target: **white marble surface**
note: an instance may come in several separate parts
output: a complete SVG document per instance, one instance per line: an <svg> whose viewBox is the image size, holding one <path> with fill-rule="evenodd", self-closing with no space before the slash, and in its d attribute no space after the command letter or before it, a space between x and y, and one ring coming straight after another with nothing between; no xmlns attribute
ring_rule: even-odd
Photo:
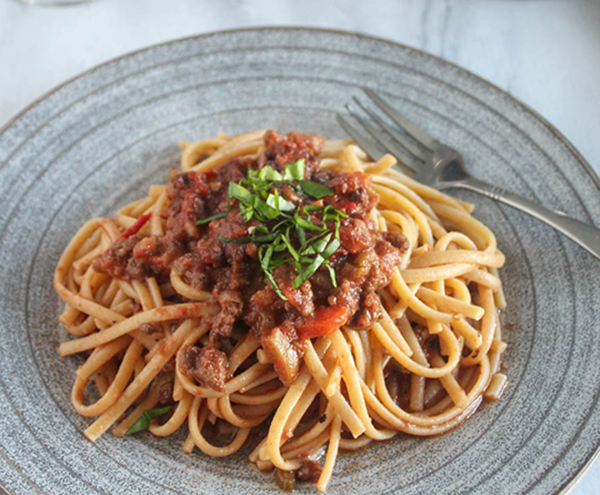
<svg viewBox="0 0 600 495"><path fill-rule="evenodd" d="M299 25L327 27L358 31L388 38L420 48L453 61L488 79L528 104L547 118L580 150L596 171L600 174L600 1L588 0L474 0L333 0L97 0L87 4L65 7L31 7L14 0L0 0L0 126L36 98L64 80L108 59L153 43L204 32L237 27L268 25ZM574 495L594 495L600 493L600 463L598 463L574 491Z"/></svg>

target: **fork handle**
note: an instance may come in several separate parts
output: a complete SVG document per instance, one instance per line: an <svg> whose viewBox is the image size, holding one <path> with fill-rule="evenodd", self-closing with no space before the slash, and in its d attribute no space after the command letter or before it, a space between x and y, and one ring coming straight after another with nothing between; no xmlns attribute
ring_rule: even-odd
<svg viewBox="0 0 600 495"><path fill-rule="evenodd" d="M551 226L568 237L598 258L600 258L600 229L567 216L562 212L545 207L535 202L500 188L491 185L475 178L470 178L451 185L453 186L469 190L498 201L528 214Z"/></svg>

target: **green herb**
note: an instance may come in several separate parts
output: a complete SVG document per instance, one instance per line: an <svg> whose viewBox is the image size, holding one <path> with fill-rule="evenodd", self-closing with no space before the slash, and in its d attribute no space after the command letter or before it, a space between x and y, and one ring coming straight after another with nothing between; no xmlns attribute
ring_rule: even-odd
<svg viewBox="0 0 600 495"><path fill-rule="evenodd" d="M126 435L134 434L144 430L148 429L152 420L163 415L172 409L173 406L166 406L161 408L151 409L144 411L139 419L127 430Z"/></svg>
<svg viewBox="0 0 600 495"><path fill-rule="evenodd" d="M305 172L305 160L303 159L298 160L298 161L285 165L284 169L285 171L284 175L284 179L287 180L300 181L304 179L305 175L304 170Z"/></svg>
<svg viewBox="0 0 600 495"><path fill-rule="evenodd" d="M274 476L275 483L280 489L287 493L293 492L296 486L295 483L295 476L293 471L285 471L280 469L276 469Z"/></svg>
<svg viewBox="0 0 600 495"><path fill-rule="evenodd" d="M264 247L263 245L259 251L259 259L265 276L271 283L274 289L277 294L282 300L287 301L287 298L282 292L275 280L272 274L273 266L271 262L272 255L275 247L274 244L270 244L263 252Z"/></svg>
<svg viewBox="0 0 600 495"><path fill-rule="evenodd" d="M326 259L327 259L337 250L341 243L340 242L336 237L332 241L322 253L322 256Z"/></svg>
<svg viewBox="0 0 600 495"><path fill-rule="evenodd" d="M196 223L196 225L200 225L208 223L214 220L226 217L228 214L228 212L221 212L223 213L218 213L211 216L203 219L199 219Z"/></svg>
<svg viewBox="0 0 600 495"><path fill-rule="evenodd" d="M328 270L332 284L333 288L337 288L337 283L335 271L331 266L327 260L324 264L325 268Z"/></svg>
<svg viewBox="0 0 600 495"><path fill-rule="evenodd" d="M252 242L257 243L262 243L269 242L275 239L275 234L267 234L265 235L256 235L248 236L240 238L227 238L220 236L218 238L220 242L227 243L236 243L243 244Z"/></svg>
<svg viewBox="0 0 600 495"><path fill-rule="evenodd" d="M327 233L322 237L316 238L311 244L310 243L303 253L304 254L318 254L322 253L331 239L333 233Z"/></svg>
<svg viewBox="0 0 600 495"><path fill-rule="evenodd" d="M268 195L266 202L271 207L276 209L278 213L285 212L290 212L296 210L296 205L290 201L280 197L276 188L273 193Z"/></svg>
<svg viewBox="0 0 600 495"><path fill-rule="evenodd" d="M242 244L251 242L258 245L258 256L264 276L281 299L288 300L277 284L273 275L274 270L283 265L291 263L295 265L297 275L291 285L296 290L322 266L328 270L333 286L337 286L335 272L328 260L340 246L339 233L340 220L348 216L332 206L309 205L299 206L292 201L281 196L280 191L281 186L289 186L300 196L321 199L334 193L333 189L318 183L305 180L305 159L285 165L283 174L269 166L256 170L249 169L247 176L238 183L230 182L228 194L228 208L231 209L231 199L238 200L242 219L247 223L254 219L264 224L251 229L250 235L239 238L219 237L220 242ZM225 212L197 222L201 224L226 215Z"/></svg>
<svg viewBox="0 0 600 495"><path fill-rule="evenodd" d="M298 183L305 194L312 197L316 199L321 199L327 196L334 194L334 190L329 187L322 184L310 181L304 180L298 180Z"/></svg>
<svg viewBox="0 0 600 495"><path fill-rule="evenodd" d="M281 181L284 177L277 171L271 167L266 166L259 170L257 175L260 180L267 181Z"/></svg>
<svg viewBox="0 0 600 495"><path fill-rule="evenodd" d="M321 255L317 254L310 264L300 272L294 281L293 280L292 287L297 290L307 279L315 273L325 260Z"/></svg>
<svg viewBox="0 0 600 495"><path fill-rule="evenodd" d="M245 204L250 204L254 201L255 197L252 193L237 183L233 182L229 182L229 197L237 199Z"/></svg>

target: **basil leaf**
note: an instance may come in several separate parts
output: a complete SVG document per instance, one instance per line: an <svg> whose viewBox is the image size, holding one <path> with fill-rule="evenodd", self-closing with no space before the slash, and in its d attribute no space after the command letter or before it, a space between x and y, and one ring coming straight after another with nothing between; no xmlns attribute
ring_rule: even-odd
<svg viewBox="0 0 600 495"><path fill-rule="evenodd" d="M293 203L281 197L276 188L274 192L267 197L266 204L277 210L278 214L282 212L290 212L296 210L296 205Z"/></svg>
<svg viewBox="0 0 600 495"><path fill-rule="evenodd" d="M254 208L250 205L245 204L240 202L240 212L244 221L245 222L249 222L252 218L254 214Z"/></svg>
<svg viewBox="0 0 600 495"><path fill-rule="evenodd" d="M266 166L258 171L258 176L261 180L266 181L281 181L283 177L278 171L269 166Z"/></svg>
<svg viewBox="0 0 600 495"><path fill-rule="evenodd" d="M322 253L322 256L327 259L328 258L337 250L341 243L340 242L336 237L327 247Z"/></svg>
<svg viewBox="0 0 600 495"><path fill-rule="evenodd" d="M253 197L252 205L255 211L266 218L268 220L276 219L279 215L278 211L274 208L270 206L259 198L257 195Z"/></svg>
<svg viewBox="0 0 600 495"><path fill-rule="evenodd" d="M269 271L265 271L265 276L271 283L275 292L282 300L287 301L287 297L283 294L281 290L277 284L271 272Z"/></svg>
<svg viewBox="0 0 600 495"><path fill-rule="evenodd" d="M171 410L174 406L166 406L161 408L151 409L144 411L139 419L127 430L126 435L130 435L148 429L152 420L156 418L161 416Z"/></svg>
<svg viewBox="0 0 600 495"><path fill-rule="evenodd" d="M300 181L304 179L305 175L305 159L300 159L295 162L285 165L284 170L284 174L283 178L286 180L291 180Z"/></svg>
<svg viewBox="0 0 600 495"><path fill-rule="evenodd" d="M266 204L276 210L278 214L280 213L279 206L279 199L278 194L276 189L274 195L273 193L269 194L267 198L266 199Z"/></svg>
<svg viewBox="0 0 600 495"><path fill-rule="evenodd" d="M304 269L295 279L292 284L293 289L297 289L316 272L321 265L325 260L323 256L317 254L309 266Z"/></svg>
<svg viewBox="0 0 600 495"><path fill-rule="evenodd" d="M337 288L337 284L335 271L331 265L326 261L324 266L326 267L329 273L333 288Z"/></svg>
<svg viewBox="0 0 600 495"><path fill-rule="evenodd" d="M274 246L274 251L277 252L282 252L287 250L287 246L283 243L282 243Z"/></svg>
<svg viewBox="0 0 600 495"><path fill-rule="evenodd" d="M252 242L252 237L250 236L239 238L228 238L220 236L219 235L218 240L224 243L240 243L240 244Z"/></svg>
<svg viewBox="0 0 600 495"><path fill-rule="evenodd" d="M307 195L312 197L316 199L320 199L334 194L334 190L329 187L325 185L310 181L303 180L299 180L298 182L303 192Z"/></svg>
<svg viewBox="0 0 600 495"><path fill-rule="evenodd" d="M283 258L273 259L270 261L270 265L271 271L272 271L281 266L285 264L294 263L295 261L293 258L289 257L281 257Z"/></svg>
<svg viewBox="0 0 600 495"><path fill-rule="evenodd" d="M272 243L266 250L265 254L264 255L260 261L261 264L261 268L266 271L269 271L269 263L271 259L272 253L273 255L274 246Z"/></svg>
<svg viewBox="0 0 600 495"><path fill-rule="evenodd" d="M253 199L255 196L249 191L235 182L229 182L229 197L232 197L247 204L252 204Z"/></svg>
<svg viewBox="0 0 600 495"><path fill-rule="evenodd" d="M295 215L294 219L296 222L296 224L302 228L310 230L322 232L327 230L327 227L323 226L318 226L313 224L304 218L299 215Z"/></svg>
<svg viewBox="0 0 600 495"><path fill-rule="evenodd" d="M257 243L264 243L272 241L276 238L275 234L266 234L264 235L254 235L250 238L252 242Z"/></svg>
<svg viewBox="0 0 600 495"><path fill-rule="evenodd" d="M292 202L283 198L279 197L279 205L280 211L285 212L291 212L295 210L296 209L296 205Z"/></svg>
<svg viewBox="0 0 600 495"><path fill-rule="evenodd" d="M344 218L348 218L348 214L345 213L338 209L337 209L331 205L328 205L324 207L323 215L335 215L340 216Z"/></svg>
<svg viewBox="0 0 600 495"><path fill-rule="evenodd" d="M297 224L296 225L295 227L301 246L304 246L306 243L306 233L304 229Z"/></svg>
<svg viewBox="0 0 600 495"><path fill-rule="evenodd" d="M299 261L300 258L297 252L293 246L292 246L288 236L286 235L282 236L282 240L285 244L286 245L289 252L292 256L294 260Z"/></svg>
<svg viewBox="0 0 600 495"><path fill-rule="evenodd" d="M309 245L305 252L307 254L321 254L324 250L331 239L333 233L329 233Z"/></svg>
<svg viewBox="0 0 600 495"><path fill-rule="evenodd" d="M228 206L229 210L231 198L237 199L241 203L239 207L244 223L255 219L263 224L250 229L251 235L240 238L231 238L219 237L220 242L241 244L251 242L259 244L258 257L266 283L270 283L277 294L282 300L287 300L274 278L273 270L285 264L294 263L297 275L291 286L296 289L307 280L322 266L327 268L333 285L336 286L335 271L327 261L340 246L339 234L340 218L348 216L332 206L305 205L299 208L295 203L280 196L280 187L285 184L306 196L318 199L334 194L334 190L320 183L304 180L306 160L302 159L285 165L283 174L269 165L259 170L248 169L246 177L238 183L229 183ZM322 212L319 218L311 218L311 212ZM290 233L293 228L298 239L290 237ZM201 221L209 223L209 218ZM318 225L312 222L323 223Z"/></svg>
<svg viewBox="0 0 600 495"><path fill-rule="evenodd" d="M323 206L311 205L307 205L303 207L305 210L310 212L313 211L320 211L325 209L325 207Z"/></svg>
<svg viewBox="0 0 600 495"><path fill-rule="evenodd" d="M218 213L206 218L197 220L195 225L202 225L210 222L214 220L226 217L228 214L228 212L220 212L222 213Z"/></svg>
<svg viewBox="0 0 600 495"><path fill-rule="evenodd" d="M269 242L275 239L276 235L274 234L266 234L264 235L255 235L238 238L228 238L220 236L219 235L218 240L224 243L236 243L241 244L253 242L256 243L264 243Z"/></svg>

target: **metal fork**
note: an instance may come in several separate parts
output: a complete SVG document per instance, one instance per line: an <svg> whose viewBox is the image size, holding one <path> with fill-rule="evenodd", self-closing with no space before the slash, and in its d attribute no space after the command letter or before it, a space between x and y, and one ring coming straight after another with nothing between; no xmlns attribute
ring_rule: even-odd
<svg viewBox="0 0 600 495"><path fill-rule="evenodd" d="M375 92L368 88L362 89L373 103L389 117L398 127L389 124L354 96L353 101L370 119L365 119L350 105L345 105L349 112L361 125L373 139L375 143L340 114L336 114L338 122L354 140L372 159L377 160L384 155L382 149L396 157L402 166L408 169L418 181L441 190L452 188L466 189L501 202L526 213L544 222L562 233L600 259L600 229L567 216L562 212L545 207L535 202L484 182L471 176L465 169L462 155L456 150L439 142L402 115ZM387 131L382 134L381 129Z"/></svg>

